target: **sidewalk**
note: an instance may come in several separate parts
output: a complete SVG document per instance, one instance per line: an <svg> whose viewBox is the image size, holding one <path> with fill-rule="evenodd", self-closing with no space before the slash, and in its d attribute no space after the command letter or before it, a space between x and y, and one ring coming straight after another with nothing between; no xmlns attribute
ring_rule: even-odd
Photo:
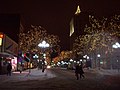
<svg viewBox="0 0 120 90"><path fill-rule="evenodd" d="M42 72L42 70L35 69L31 69L31 71L29 74L29 70L24 71L21 73L17 71L18 72L12 72L12 75L10 76L5 75L7 74L3 75L0 75L0 83L10 81L16 82L14 81L20 81L33 80L45 80L46 79L55 77L56 76L49 71L51 70L45 70L45 72Z"/></svg>
<svg viewBox="0 0 120 90"><path fill-rule="evenodd" d="M97 69L85 69L86 72L97 73L101 74L102 75L120 75L120 71L117 70L119 69L111 69L113 70L109 69L99 69L101 70Z"/></svg>

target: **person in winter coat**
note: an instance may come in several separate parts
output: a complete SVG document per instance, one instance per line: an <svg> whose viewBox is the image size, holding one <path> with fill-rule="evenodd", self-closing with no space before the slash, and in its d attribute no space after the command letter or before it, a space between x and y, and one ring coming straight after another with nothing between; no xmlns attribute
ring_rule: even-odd
<svg viewBox="0 0 120 90"><path fill-rule="evenodd" d="M11 73L12 67L11 63L8 63L7 68L7 75L11 76Z"/></svg>
<svg viewBox="0 0 120 90"><path fill-rule="evenodd" d="M84 79L84 72L81 64L80 66L78 65L76 65L75 70L75 75L78 81L79 77L79 74L81 79L83 77Z"/></svg>
<svg viewBox="0 0 120 90"><path fill-rule="evenodd" d="M19 68L20 73L22 73L22 65L20 65Z"/></svg>
<svg viewBox="0 0 120 90"><path fill-rule="evenodd" d="M85 78L83 68L81 64L79 68L80 72L79 71L80 75L80 78L83 78L81 77Z"/></svg>
<svg viewBox="0 0 120 90"><path fill-rule="evenodd" d="M76 65L75 70L75 75L78 81L79 77L79 65Z"/></svg>

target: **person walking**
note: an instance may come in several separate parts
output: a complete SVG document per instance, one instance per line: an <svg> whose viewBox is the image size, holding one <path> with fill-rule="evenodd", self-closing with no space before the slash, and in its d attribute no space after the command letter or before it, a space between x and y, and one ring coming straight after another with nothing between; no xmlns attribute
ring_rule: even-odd
<svg viewBox="0 0 120 90"><path fill-rule="evenodd" d="M81 77L85 78L83 68L81 64L79 68L80 72L79 71L80 75L80 78L83 78Z"/></svg>
<svg viewBox="0 0 120 90"><path fill-rule="evenodd" d="M8 63L7 68L7 77L8 75L11 76L11 73L12 67L11 63Z"/></svg>
<svg viewBox="0 0 120 90"><path fill-rule="evenodd" d="M80 67L78 63L75 68L75 75L78 81L79 79L79 74L81 79L83 77L84 79L85 75L84 77L84 72L81 64Z"/></svg>
<svg viewBox="0 0 120 90"><path fill-rule="evenodd" d="M75 75L78 81L79 77L79 65L76 65L75 70Z"/></svg>
<svg viewBox="0 0 120 90"><path fill-rule="evenodd" d="M43 60L42 63L43 61L42 66L42 72L44 72L46 68L45 67L45 60L43 58Z"/></svg>
<svg viewBox="0 0 120 90"><path fill-rule="evenodd" d="M22 73L22 65L20 65L19 68L20 73Z"/></svg>

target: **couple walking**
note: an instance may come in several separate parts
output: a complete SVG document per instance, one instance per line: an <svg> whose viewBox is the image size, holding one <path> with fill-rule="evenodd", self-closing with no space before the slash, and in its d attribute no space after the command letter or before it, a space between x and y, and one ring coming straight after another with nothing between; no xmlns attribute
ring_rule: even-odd
<svg viewBox="0 0 120 90"><path fill-rule="evenodd" d="M75 75L78 81L79 77L79 74L81 79L82 77L85 78L83 68L81 63L81 65L77 64L75 70Z"/></svg>

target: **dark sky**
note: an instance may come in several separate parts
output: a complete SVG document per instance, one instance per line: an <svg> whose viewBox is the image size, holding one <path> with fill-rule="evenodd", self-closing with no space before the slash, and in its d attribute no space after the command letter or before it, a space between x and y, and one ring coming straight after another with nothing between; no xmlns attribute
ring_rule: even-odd
<svg viewBox="0 0 120 90"><path fill-rule="evenodd" d="M120 0L4 0L0 1L0 13L16 13L21 14L22 18L23 18L24 22L27 26L28 28L31 24L35 25L39 25L45 28L46 29L48 34L54 34L59 36L61 41L61 45L62 50L67 50L69 47L69 25L70 21L74 14L76 10L77 6L78 5L79 5L82 12L92 12L99 16L102 16L106 14L113 13L120 13Z"/></svg>

